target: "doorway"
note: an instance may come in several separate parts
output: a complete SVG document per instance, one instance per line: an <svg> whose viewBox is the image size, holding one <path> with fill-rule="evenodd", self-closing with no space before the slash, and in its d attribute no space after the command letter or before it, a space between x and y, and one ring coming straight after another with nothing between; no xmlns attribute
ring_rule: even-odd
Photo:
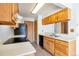
<svg viewBox="0 0 79 59"><path fill-rule="evenodd" d="M30 42L33 43L35 41L34 36L34 35L33 31L34 33L33 28L33 21L25 21L25 24L27 24L28 34L29 35L27 35Z"/></svg>

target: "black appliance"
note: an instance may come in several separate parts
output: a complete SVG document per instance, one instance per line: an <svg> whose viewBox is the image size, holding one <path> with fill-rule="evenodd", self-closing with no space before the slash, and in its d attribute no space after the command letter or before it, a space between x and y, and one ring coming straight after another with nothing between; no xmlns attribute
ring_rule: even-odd
<svg viewBox="0 0 79 59"><path fill-rule="evenodd" d="M22 37L14 38L15 43L16 42L24 42L28 40L27 38L27 34L28 30L27 29L27 25L25 24L19 24L19 27L15 29L14 30L14 35L25 35L25 37Z"/></svg>
<svg viewBox="0 0 79 59"><path fill-rule="evenodd" d="M14 34L17 35L26 35L27 37L27 31L26 33L27 29L27 25L25 24L19 24L19 27L15 29L14 30Z"/></svg>
<svg viewBox="0 0 79 59"><path fill-rule="evenodd" d="M43 49L43 37L45 36L39 35L39 44Z"/></svg>

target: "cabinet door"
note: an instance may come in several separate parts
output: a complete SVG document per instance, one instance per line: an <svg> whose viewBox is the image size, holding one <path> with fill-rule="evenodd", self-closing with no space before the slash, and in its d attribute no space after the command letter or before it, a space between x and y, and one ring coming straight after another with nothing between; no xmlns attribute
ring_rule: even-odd
<svg viewBox="0 0 79 59"><path fill-rule="evenodd" d="M9 22L11 19L11 5L8 3L0 3L0 22L7 22L5 21Z"/></svg>
<svg viewBox="0 0 79 59"><path fill-rule="evenodd" d="M57 22L57 14L58 13L54 14L43 19L42 22L43 25L55 23Z"/></svg>
<svg viewBox="0 0 79 59"><path fill-rule="evenodd" d="M53 55L54 55L54 39L48 37L44 37L44 48Z"/></svg>
<svg viewBox="0 0 79 59"><path fill-rule="evenodd" d="M55 40L55 55L64 56L68 55L68 42L63 41L59 40Z"/></svg>
<svg viewBox="0 0 79 59"><path fill-rule="evenodd" d="M12 16L11 21L15 24L13 24L9 26L13 28L13 29L17 28L19 24L17 23L16 16L17 12L19 15L19 11L18 4L17 3L13 3L11 4L12 6L12 13L11 11Z"/></svg>
<svg viewBox="0 0 79 59"><path fill-rule="evenodd" d="M49 42L47 37L44 37L44 48L49 51Z"/></svg>
<svg viewBox="0 0 79 59"><path fill-rule="evenodd" d="M45 19L42 19L42 25L45 25Z"/></svg>
<svg viewBox="0 0 79 59"><path fill-rule="evenodd" d="M51 22L49 18L51 18L49 16L47 17L42 20L42 24L45 25L50 24L50 22Z"/></svg>
<svg viewBox="0 0 79 59"><path fill-rule="evenodd" d="M56 23L57 21L57 13L50 16L50 23L53 24L51 23Z"/></svg>
<svg viewBox="0 0 79 59"><path fill-rule="evenodd" d="M19 13L18 3L17 5L17 3L13 3L13 14Z"/></svg>
<svg viewBox="0 0 79 59"><path fill-rule="evenodd" d="M68 21L68 9L66 8L58 12L58 18L57 22L61 22Z"/></svg>
<svg viewBox="0 0 79 59"><path fill-rule="evenodd" d="M16 20L17 22L16 18L16 14L20 13L19 12L18 4L14 3L12 3L12 13L11 11L12 16L12 20L15 24L11 26L13 27L17 27L16 24L17 23Z"/></svg>
<svg viewBox="0 0 79 59"><path fill-rule="evenodd" d="M49 52L54 55L54 39L50 39L52 40L49 40Z"/></svg>
<svg viewBox="0 0 79 59"><path fill-rule="evenodd" d="M48 16L47 19L47 24L51 24L50 16Z"/></svg>
<svg viewBox="0 0 79 59"><path fill-rule="evenodd" d="M45 25L46 25L48 20L49 19L45 18L43 19L42 20L42 24Z"/></svg>
<svg viewBox="0 0 79 59"><path fill-rule="evenodd" d="M68 12L68 8L65 8L63 11L64 16L64 20L67 21L69 20L69 16L70 12Z"/></svg>
<svg viewBox="0 0 79 59"><path fill-rule="evenodd" d="M46 24L49 24L49 17L46 17Z"/></svg>
<svg viewBox="0 0 79 59"><path fill-rule="evenodd" d="M15 17L16 19L16 14L20 12L19 11L18 4L14 3L12 3L12 17Z"/></svg>
<svg viewBox="0 0 79 59"><path fill-rule="evenodd" d="M0 3L0 23L4 25L13 25L11 26L16 25L16 18L15 13L17 13L17 8L18 10L17 5L18 4L8 3Z"/></svg>

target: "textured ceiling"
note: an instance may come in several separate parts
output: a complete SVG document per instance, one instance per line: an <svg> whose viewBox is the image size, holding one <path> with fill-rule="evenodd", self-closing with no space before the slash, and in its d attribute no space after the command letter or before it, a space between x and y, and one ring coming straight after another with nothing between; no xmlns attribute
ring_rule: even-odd
<svg viewBox="0 0 79 59"><path fill-rule="evenodd" d="M36 5L36 3L22 3L20 4L19 5L19 9L20 15L24 16L25 17L35 17L37 15L32 14L32 11L33 9Z"/></svg>
<svg viewBox="0 0 79 59"><path fill-rule="evenodd" d="M29 17L34 18L38 16L36 15L43 15L41 16L45 17L51 14L60 9L62 8L52 3L48 3L44 4L45 5L41 8L40 9L36 14L32 14L32 11L35 7L37 3L20 3L19 5L20 15L24 16L25 17Z"/></svg>
<svg viewBox="0 0 79 59"><path fill-rule="evenodd" d="M36 13L42 15L44 17L45 17L52 14L58 10L62 9L60 8L62 7L57 6L52 3L47 3Z"/></svg>

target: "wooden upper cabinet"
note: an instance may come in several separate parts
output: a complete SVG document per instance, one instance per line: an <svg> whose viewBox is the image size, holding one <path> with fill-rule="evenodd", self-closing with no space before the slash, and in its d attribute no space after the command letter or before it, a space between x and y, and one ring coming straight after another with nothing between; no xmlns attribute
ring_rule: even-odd
<svg viewBox="0 0 79 59"><path fill-rule="evenodd" d="M16 4L12 4L12 17L15 17L16 19L16 14L17 12L19 15L19 11L18 4L14 3Z"/></svg>
<svg viewBox="0 0 79 59"><path fill-rule="evenodd" d="M14 25L10 25L11 27L15 29L16 28L19 26L16 19L16 14L19 14L19 8L18 4L14 3L12 5L12 20L16 23Z"/></svg>
<svg viewBox="0 0 79 59"><path fill-rule="evenodd" d="M0 3L0 23L5 22L3 21L8 22L9 22L11 18L11 5L9 4L4 3L6 4L2 3Z"/></svg>
<svg viewBox="0 0 79 59"><path fill-rule="evenodd" d="M52 23L56 23L57 21L57 14L54 14L50 16L50 25Z"/></svg>
<svg viewBox="0 0 79 59"><path fill-rule="evenodd" d="M16 4L13 4L13 14L19 13L19 11L18 4L14 3Z"/></svg>
<svg viewBox="0 0 79 59"><path fill-rule="evenodd" d="M43 25L55 23L60 22L64 22L69 20L70 12L69 8L65 8L61 10L60 11L49 16L43 19L42 22ZM48 19L47 20L47 18L48 18Z"/></svg>
<svg viewBox="0 0 79 59"><path fill-rule="evenodd" d="M15 25L16 23L16 15L15 15L17 12L18 11L17 4L12 3L14 4L10 3L0 3L0 24L5 25Z"/></svg>
<svg viewBox="0 0 79 59"><path fill-rule="evenodd" d="M68 8L66 8L58 12L58 20L56 21L61 22L68 21L69 20L68 17Z"/></svg>
<svg viewBox="0 0 79 59"><path fill-rule="evenodd" d="M42 22L42 24L46 25L47 20L46 19L45 17Z"/></svg>
<svg viewBox="0 0 79 59"><path fill-rule="evenodd" d="M43 25L49 24L50 20L49 21L49 17L47 17L43 19L42 24L45 24Z"/></svg>

